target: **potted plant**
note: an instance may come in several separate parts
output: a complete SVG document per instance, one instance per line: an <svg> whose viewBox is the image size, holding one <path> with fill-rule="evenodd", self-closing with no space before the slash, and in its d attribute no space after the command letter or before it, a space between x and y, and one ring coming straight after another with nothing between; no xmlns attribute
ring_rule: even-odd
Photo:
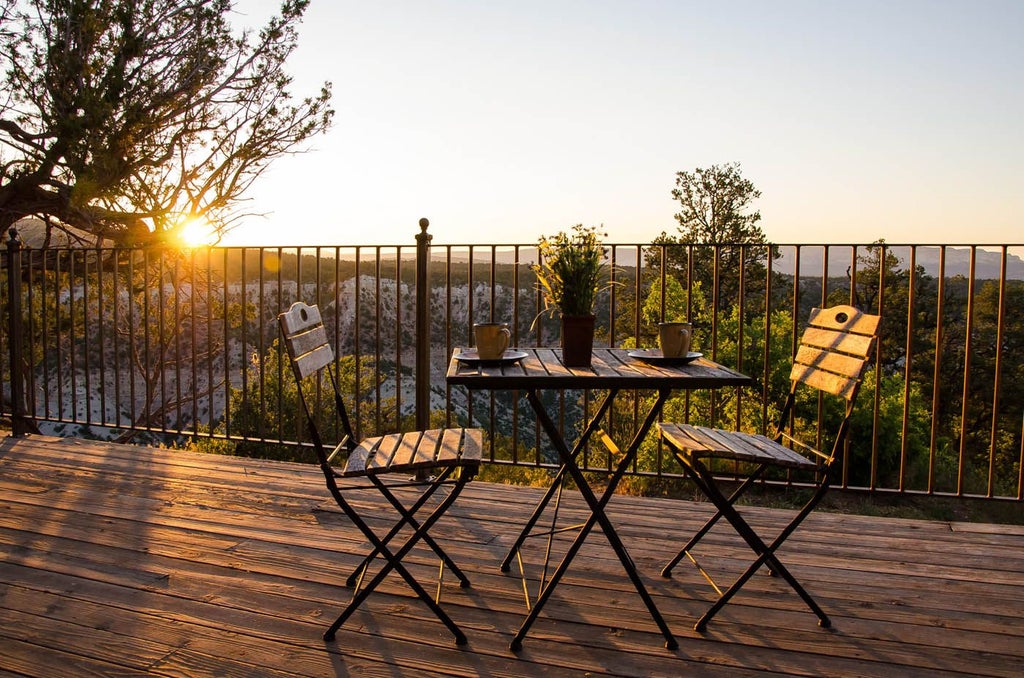
<svg viewBox="0 0 1024 678"><path fill-rule="evenodd" d="M544 306L542 313L558 313L561 320L561 340L563 351L563 363L567 366L589 366L594 336L594 304L597 294L611 284L606 263L606 252L596 228L577 224L568 232L562 231L553 236L543 236L538 243L538 262L531 267L537 278L537 285L542 295Z"/></svg>

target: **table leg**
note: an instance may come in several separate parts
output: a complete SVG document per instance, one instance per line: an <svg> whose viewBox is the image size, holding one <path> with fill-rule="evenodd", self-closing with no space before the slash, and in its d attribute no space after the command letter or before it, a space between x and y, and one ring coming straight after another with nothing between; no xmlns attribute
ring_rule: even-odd
<svg viewBox="0 0 1024 678"><path fill-rule="evenodd" d="M622 476L635 457L640 444L652 425L669 393L667 389L659 390L658 397L623 457L600 499L593 492L554 423L547 414L535 391L528 391L527 396L542 426L561 457L565 469L576 483L592 513L571 545L510 644L512 651L521 650L522 642L539 613L573 560L595 524L599 524L627 574L665 639L665 646L669 649L678 649L678 644L642 581L631 558L604 510Z"/></svg>
<svg viewBox="0 0 1024 678"><path fill-rule="evenodd" d="M512 560L532 531L558 489L564 481L566 469L564 460L555 477L505 557L502 561L500 566L501 572L509 572ZM618 391L616 388L608 391L597 412L591 420L569 454L574 460L584 448L592 434L596 431L601 420L605 414L610 408ZM559 451L560 459L563 455Z"/></svg>

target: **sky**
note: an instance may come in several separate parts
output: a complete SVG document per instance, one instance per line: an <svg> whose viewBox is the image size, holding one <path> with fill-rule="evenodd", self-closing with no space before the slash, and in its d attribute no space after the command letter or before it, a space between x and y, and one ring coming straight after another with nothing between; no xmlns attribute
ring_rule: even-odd
<svg viewBox="0 0 1024 678"><path fill-rule="evenodd" d="M248 217L221 241L226 245L413 244L420 217L428 217L435 244L529 243L578 223L602 227L610 243L641 243L676 230L677 203L671 197L677 172L736 162L762 195L753 205L772 243L867 243L883 237L892 244L1021 244L1024 232L1024 0L587 0L311 0L289 67L295 96L314 95L323 81L333 82L335 119L329 132L310 141L305 152L277 160L252 188L246 210L263 215ZM276 0L236 0L233 25L258 27L280 6Z"/></svg>

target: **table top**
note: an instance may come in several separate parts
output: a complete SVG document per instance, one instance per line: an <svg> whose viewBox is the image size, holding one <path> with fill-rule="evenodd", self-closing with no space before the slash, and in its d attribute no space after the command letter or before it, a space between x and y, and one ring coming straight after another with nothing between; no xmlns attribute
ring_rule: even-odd
<svg viewBox="0 0 1024 678"><path fill-rule="evenodd" d="M618 388L635 389L699 389L749 385L752 381L750 377L702 357L683 365L645 361L629 355L632 349L612 348L597 348L593 350L592 363L589 368L570 368L562 365L560 348L528 348L510 349L510 352L526 354L521 359L498 364L461 360L457 356L470 349L455 348L447 372L446 379L448 384L484 389L531 389L544 388L577 389L591 388L598 389Z"/></svg>

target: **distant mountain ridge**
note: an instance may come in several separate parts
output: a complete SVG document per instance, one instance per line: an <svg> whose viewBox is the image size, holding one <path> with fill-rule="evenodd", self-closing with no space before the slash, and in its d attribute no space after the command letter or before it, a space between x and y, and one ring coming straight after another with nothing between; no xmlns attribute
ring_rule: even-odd
<svg viewBox="0 0 1024 678"><path fill-rule="evenodd" d="M971 247L967 246L945 246L945 274L947 278L959 275L968 276L970 272ZM975 275L977 279L996 279L1000 277L1002 253L978 247L975 256ZM807 245L800 248L800 276L821 277L825 250L822 245ZM926 273L934 277L938 277L942 247L938 246L917 246L915 265L923 267ZM836 245L831 247L828 275L832 277L844 277L851 262L852 246ZM792 274L795 267L796 251L793 244L779 245L783 255L773 263L773 270L785 274ZM631 245L625 246L609 243L616 246L616 266L635 267L637 258L637 248ZM1024 259L1017 255L1007 252L1006 279L1024 280ZM910 246L889 246L888 251L898 257L903 268L910 267ZM510 264L515 263L517 254L509 249L499 249L494 256L495 263ZM536 248L526 246L518 249L518 261L522 264L536 261ZM491 252L486 245L474 252L474 259L479 262L491 260ZM433 253L434 261L442 261L447 256L442 248L436 248ZM451 260L464 262L468 257L458 252L451 256ZM857 253L861 256L867 254L867 245L858 245Z"/></svg>
<svg viewBox="0 0 1024 678"><path fill-rule="evenodd" d="M975 253L975 278L980 279L997 279L1001 276L1002 253L978 248ZM944 274L947 278L959 275L967 277L970 273L971 248L947 246L945 250L945 267ZM805 276L820 276L823 268L823 250L818 247L809 247L800 251L800 275ZM922 267L928 275L935 277L939 276L941 247L917 247L915 265ZM850 262L850 252L841 247L839 252L833 252L830 256L828 275L833 276L845 276ZM1024 259L1012 253L1006 253L1006 279L1024 279ZM795 264L795 251L791 248L783 248L783 256L775 262L774 268L784 273L793 271ZM910 266L910 247L892 246L888 250L900 259L902 269ZM862 249L858 253L867 251Z"/></svg>

